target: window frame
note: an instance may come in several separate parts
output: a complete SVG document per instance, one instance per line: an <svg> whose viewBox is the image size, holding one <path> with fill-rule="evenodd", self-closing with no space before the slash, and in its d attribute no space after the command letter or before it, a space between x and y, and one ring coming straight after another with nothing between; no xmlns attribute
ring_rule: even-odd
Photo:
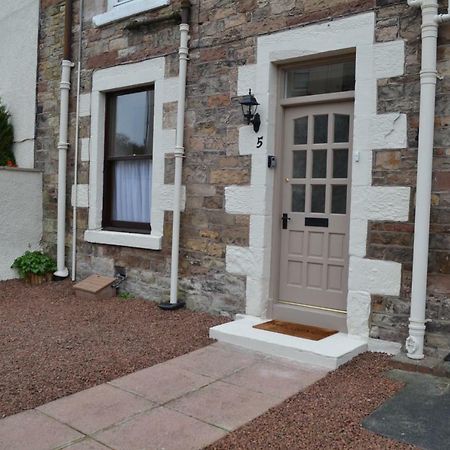
<svg viewBox="0 0 450 450"><path fill-rule="evenodd" d="M178 101L179 83L179 77L165 78L166 57L159 57L135 63L119 65L95 71L92 76L92 88L85 101L89 106L87 115L91 117L90 124L89 202L88 221L88 228L84 233L84 241L92 243L153 250L161 250L162 246L166 211L173 211L174 203L174 184L165 184L164 177L164 167L165 155L174 151L176 140L176 130L172 128L165 128L163 122L164 104ZM102 230L103 191L103 162L105 131L105 99L108 92L151 85L153 83L155 92L154 103L153 169L152 175L151 218L152 229L150 234ZM181 209L184 210L186 198L186 188L182 185L182 196Z"/></svg>
<svg viewBox="0 0 450 450"><path fill-rule="evenodd" d="M108 0L108 1L102 13L96 15L92 18L94 26L99 27L142 13L169 5L171 0L130 0L117 2L119 0Z"/></svg>
<svg viewBox="0 0 450 450"><path fill-rule="evenodd" d="M121 95L125 95L135 93L152 91L155 96L155 90L154 83L150 85L118 90L111 92L105 93L105 128L104 151L103 159L104 163L103 195L102 230L112 231L134 233L151 234L151 222L147 223L143 222L119 221L112 219L112 205L113 199L112 195L113 189L113 171L112 167L114 161L153 160L153 132L151 146L152 150L150 154L146 155L139 155L128 157L112 157L108 155L111 149L111 128L112 124L111 119L112 114L111 105L112 99L116 98ZM152 116L148 118L154 123L154 105L153 103ZM150 194L152 189L150 185ZM152 129L154 124L152 122Z"/></svg>

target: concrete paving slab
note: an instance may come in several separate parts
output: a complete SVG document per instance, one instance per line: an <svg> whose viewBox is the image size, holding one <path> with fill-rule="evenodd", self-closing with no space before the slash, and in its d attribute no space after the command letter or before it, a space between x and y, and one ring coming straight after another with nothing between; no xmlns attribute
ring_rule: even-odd
<svg viewBox="0 0 450 450"><path fill-rule="evenodd" d="M64 447L64 450L110 450L110 448L103 445L90 438L87 438L79 442L72 444L67 447Z"/></svg>
<svg viewBox="0 0 450 450"><path fill-rule="evenodd" d="M221 380L253 391L262 393L276 397L282 400L290 396L312 384L324 376L328 372L318 369L313 369L307 370L292 366L290 367L281 364L274 358L270 361L262 361L245 368Z"/></svg>
<svg viewBox="0 0 450 450"><path fill-rule="evenodd" d="M227 430L233 430L260 415L271 407L279 403L277 398L267 396L245 388L218 381L195 392L167 404L167 407Z"/></svg>
<svg viewBox="0 0 450 450"><path fill-rule="evenodd" d="M63 398L39 407L38 410L86 434L90 434L123 420L134 414L153 408L155 404L147 400L128 393L107 384L103 384L67 397Z"/></svg>
<svg viewBox="0 0 450 450"><path fill-rule="evenodd" d="M74 430L35 410L32 410L10 416L0 421L0 450L49 450L72 442L83 437L82 434Z"/></svg>
<svg viewBox="0 0 450 450"><path fill-rule="evenodd" d="M385 403L367 418L363 421L363 426L369 430L379 434L385 436L415 445L421 448L431 450L440 450L449 448L450 436L450 379L423 374L395 370L390 372L390 376L407 383L404 389Z"/></svg>
<svg viewBox="0 0 450 450"><path fill-rule="evenodd" d="M212 378L187 371L178 367L164 364L158 365L142 370L110 382L111 385L118 387L127 391L135 393L155 402L162 404L179 397L187 393L198 389L214 381Z"/></svg>
<svg viewBox="0 0 450 450"><path fill-rule="evenodd" d="M233 350L230 350L230 347L213 346L209 346L204 348L179 357L172 360L166 364L178 367L202 375L208 376L215 379L222 378L238 370L248 366L262 359L264 356L254 352L242 351L237 347Z"/></svg>
<svg viewBox="0 0 450 450"><path fill-rule="evenodd" d="M108 430L98 433L94 438L117 450L190 450L199 449L219 439L225 435L225 431L169 409L161 407L139 415L126 422L115 426Z"/></svg>

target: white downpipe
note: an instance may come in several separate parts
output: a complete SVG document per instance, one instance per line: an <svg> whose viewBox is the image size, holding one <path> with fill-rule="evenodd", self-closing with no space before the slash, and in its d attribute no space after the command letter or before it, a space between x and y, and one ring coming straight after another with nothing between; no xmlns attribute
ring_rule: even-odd
<svg viewBox="0 0 450 450"><path fill-rule="evenodd" d="M66 191L67 151L69 146L68 139L69 103L69 95L71 84L70 82L71 70L73 63L65 58L62 62L62 73L60 87L60 120L58 150L58 185L57 208L57 271L53 274L58 277L64 278L68 276L68 270L65 264L65 231L66 209Z"/></svg>
<svg viewBox="0 0 450 450"><path fill-rule="evenodd" d="M427 321L425 317L426 307L427 279L429 240L430 212L432 180L435 104L435 97L437 74L437 47L438 23L450 20L448 14L438 16L438 0L407 0L410 6L422 7L422 59L420 77L421 90L420 97L419 137L418 150L416 200L414 246L411 303L411 309L409 321L409 336L406 341L407 356L412 359L424 359L424 347L425 325Z"/></svg>
<svg viewBox="0 0 450 450"><path fill-rule="evenodd" d="M75 143L74 154L74 188L73 203L72 226L72 268L71 277L72 281L76 281L76 264L77 242L76 238L77 236L77 222L78 200L78 165L79 143L80 101L81 79L81 66L82 44L83 20L84 0L81 0L80 5L80 24L79 31L78 54L77 72L76 105Z"/></svg>
<svg viewBox="0 0 450 450"><path fill-rule="evenodd" d="M180 225L180 216L182 189L182 169L184 153L184 128L185 112L187 64L189 51L188 47L189 33L189 24L181 23L180 28L179 69L179 91L177 113L176 145L174 154L175 160L174 199L173 220L171 269L170 304L177 304L179 255Z"/></svg>

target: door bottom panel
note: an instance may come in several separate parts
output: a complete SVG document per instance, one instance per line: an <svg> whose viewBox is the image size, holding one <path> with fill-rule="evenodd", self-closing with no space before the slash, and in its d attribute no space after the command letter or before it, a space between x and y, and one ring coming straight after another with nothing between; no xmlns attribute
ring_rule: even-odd
<svg viewBox="0 0 450 450"><path fill-rule="evenodd" d="M318 308L314 308L289 302L278 302L273 305L273 317L279 320L332 329L343 332L347 332L347 313L335 310Z"/></svg>

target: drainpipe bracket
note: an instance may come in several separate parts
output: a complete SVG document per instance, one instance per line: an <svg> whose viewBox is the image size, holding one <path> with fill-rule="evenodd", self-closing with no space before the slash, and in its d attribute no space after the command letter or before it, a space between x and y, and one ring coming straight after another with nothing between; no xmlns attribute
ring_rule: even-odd
<svg viewBox="0 0 450 450"><path fill-rule="evenodd" d="M446 23L450 21L450 14L439 14L435 17L435 21L437 24L441 24Z"/></svg>

